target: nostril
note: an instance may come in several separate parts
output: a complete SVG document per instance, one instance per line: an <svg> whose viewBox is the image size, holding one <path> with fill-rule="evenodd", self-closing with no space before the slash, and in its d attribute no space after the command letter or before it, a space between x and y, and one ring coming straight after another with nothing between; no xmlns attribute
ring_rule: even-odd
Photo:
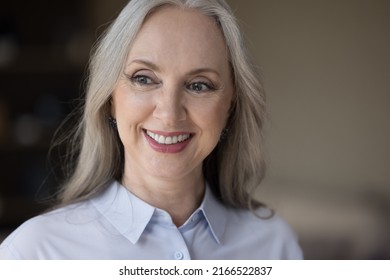
<svg viewBox="0 0 390 280"><path fill-rule="evenodd" d="M157 104L152 115L156 118L168 124L175 123L181 121L186 120L187 116L187 111L183 105L181 104L163 104L159 103L161 104Z"/></svg>

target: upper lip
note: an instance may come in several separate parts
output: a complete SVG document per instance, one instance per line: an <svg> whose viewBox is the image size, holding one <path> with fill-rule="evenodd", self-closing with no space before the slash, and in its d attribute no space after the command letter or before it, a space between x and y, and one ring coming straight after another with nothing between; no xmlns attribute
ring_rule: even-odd
<svg viewBox="0 0 390 280"><path fill-rule="evenodd" d="M167 137L168 136L176 136L188 134L191 135L195 134L187 131L181 131L169 132L156 130L144 129L146 131L152 132L152 133L160 135Z"/></svg>

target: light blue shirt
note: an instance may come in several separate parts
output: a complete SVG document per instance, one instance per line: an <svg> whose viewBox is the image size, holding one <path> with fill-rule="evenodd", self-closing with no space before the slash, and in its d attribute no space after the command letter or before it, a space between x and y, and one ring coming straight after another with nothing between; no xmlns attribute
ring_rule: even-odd
<svg viewBox="0 0 390 280"><path fill-rule="evenodd" d="M261 219L249 211L229 208L220 203L207 188L201 205L181 227L175 227L169 214L148 204L135 196L115 180L98 196L84 202L64 207L28 220L12 233L0 246L0 259L159 259L302 259L302 253L294 234L288 225L276 215L268 219ZM261 209L256 212L262 215L267 213L267 209Z"/></svg>

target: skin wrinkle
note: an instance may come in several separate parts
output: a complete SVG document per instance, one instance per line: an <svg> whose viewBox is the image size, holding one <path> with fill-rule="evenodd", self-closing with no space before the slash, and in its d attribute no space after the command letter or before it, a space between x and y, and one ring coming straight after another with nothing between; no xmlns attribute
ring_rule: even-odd
<svg viewBox="0 0 390 280"><path fill-rule="evenodd" d="M215 91L223 91L226 86L222 83L220 75L218 71L210 67L204 67L202 68L194 69L184 75L189 78L192 76L200 75L201 78L203 73L205 78L211 78L213 87L214 87ZM145 66L157 73L161 73L162 71L159 66L145 58L140 59L135 59L127 64L124 75L127 79L131 80L132 76L133 68L135 68L138 66L132 66L135 64L142 68L136 72L140 72L144 71L141 66ZM164 82L158 78L155 73L149 73L160 83Z"/></svg>
<svg viewBox="0 0 390 280"><path fill-rule="evenodd" d="M156 11L147 19L136 37L128 56L124 76L116 86L112 96L112 116L117 119L118 132L124 147L125 167L122 182L131 192L152 205L168 212L177 226L182 225L200 204L204 193L204 180L202 170L203 161L217 145L221 132L226 124L233 94L233 86L229 64L225 50L225 43L222 35L213 20L197 11L178 9L174 7L165 7ZM158 152L151 148L144 133L144 129L171 132L190 132L192 137L188 145L183 151L174 154ZM214 87L196 93L190 86L197 82L204 88L204 84L210 84ZM140 83L135 77L138 75L147 77L146 83Z"/></svg>

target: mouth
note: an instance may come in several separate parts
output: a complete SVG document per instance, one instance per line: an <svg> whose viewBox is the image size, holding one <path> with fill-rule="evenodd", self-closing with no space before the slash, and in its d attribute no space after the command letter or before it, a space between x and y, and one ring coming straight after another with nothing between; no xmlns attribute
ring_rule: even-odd
<svg viewBox="0 0 390 280"><path fill-rule="evenodd" d="M162 133L154 132L144 129L144 133L150 138L159 144L164 145L173 145L184 142L188 140L193 137L193 133L185 133L181 132L173 133L163 133L166 135L162 135Z"/></svg>
<svg viewBox="0 0 390 280"><path fill-rule="evenodd" d="M145 129L143 129L144 134L147 141L152 149L158 152L165 153L178 153L184 150L188 145L195 134L187 132L168 132L170 133L159 131L152 131Z"/></svg>

